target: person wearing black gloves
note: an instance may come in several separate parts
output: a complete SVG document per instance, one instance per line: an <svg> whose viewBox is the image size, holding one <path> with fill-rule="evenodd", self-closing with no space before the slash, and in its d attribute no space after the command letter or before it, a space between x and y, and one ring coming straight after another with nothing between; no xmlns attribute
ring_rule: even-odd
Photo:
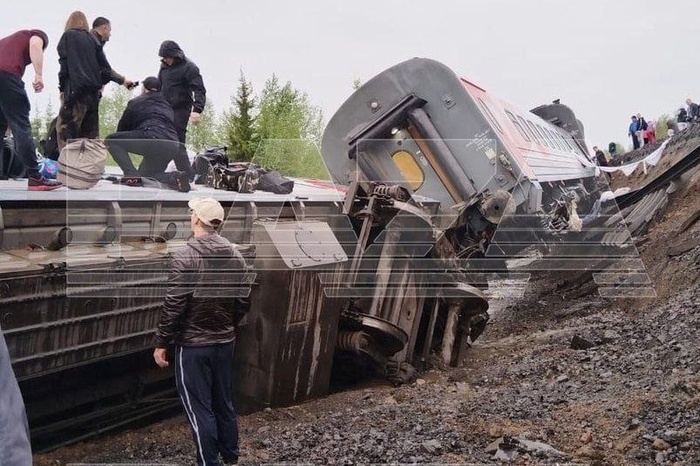
<svg viewBox="0 0 700 466"><path fill-rule="evenodd" d="M143 82L142 94L129 102L118 124L117 132L106 136L105 143L109 151L124 173L121 183L131 186L143 185L142 178L150 178L170 188L187 193L190 189L188 173L184 171L164 172L168 164L180 150L180 146L173 122L173 111L161 92L161 84L157 77L148 77ZM130 152L144 156L137 171L129 155Z"/></svg>
<svg viewBox="0 0 700 466"><path fill-rule="evenodd" d="M159 54L161 61L161 66L158 76L162 84L162 92L165 98L173 108L175 128L182 148L174 160L178 170L192 172L185 148L187 127L188 123L198 124L206 102L206 90L198 66L187 58L178 44L170 40L166 40L160 45Z"/></svg>

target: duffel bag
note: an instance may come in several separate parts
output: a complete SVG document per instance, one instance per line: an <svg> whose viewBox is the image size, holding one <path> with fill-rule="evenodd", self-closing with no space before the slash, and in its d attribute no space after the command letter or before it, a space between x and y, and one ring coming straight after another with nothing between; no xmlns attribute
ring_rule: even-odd
<svg viewBox="0 0 700 466"><path fill-rule="evenodd" d="M103 141L92 139L80 139L68 143L61 151L58 160L58 180L66 186L73 189L89 189L96 185L102 177L108 155L108 151Z"/></svg>
<svg viewBox="0 0 700 466"><path fill-rule="evenodd" d="M230 166L218 165L214 165L209 168L205 181L206 186L216 189L240 192L241 193L251 193L255 191L258 185L259 179L259 175L258 170L254 164L248 163L237 163Z"/></svg>
<svg viewBox="0 0 700 466"><path fill-rule="evenodd" d="M294 186L294 181L282 176L279 172L273 170L261 173L257 189L278 194L288 194L292 193Z"/></svg>
<svg viewBox="0 0 700 466"><path fill-rule="evenodd" d="M195 184L205 184L210 167L218 165L228 166L229 160L226 154L227 147L223 146L218 146L216 147L206 147L203 152L196 155L192 164L192 168L196 175L195 180Z"/></svg>

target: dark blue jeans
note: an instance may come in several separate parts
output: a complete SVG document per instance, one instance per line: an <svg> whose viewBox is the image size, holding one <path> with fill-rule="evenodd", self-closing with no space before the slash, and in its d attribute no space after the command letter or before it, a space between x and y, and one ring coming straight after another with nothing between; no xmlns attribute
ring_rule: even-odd
<svg viewBox="0 0 700 466"><path fill-rule="evenodd" d="M221 464L218 458L219 452L226 463L238 458L238 429L236 415L232 400L233 380L233 363L234 343L198 347L176 347L174 361L177 388L191 427L197 451L197 465L216 466Z"/></svg>
<svg viewBox="0 0 700 466"><path fill-rule="evenodd" d="M13 133L17 155L26 168L28 177L38 175L35 145L33 139L29 116L30 112L30 104L21 79L9 73L0 72L0 135L4 136L8 125Z"/></svg>

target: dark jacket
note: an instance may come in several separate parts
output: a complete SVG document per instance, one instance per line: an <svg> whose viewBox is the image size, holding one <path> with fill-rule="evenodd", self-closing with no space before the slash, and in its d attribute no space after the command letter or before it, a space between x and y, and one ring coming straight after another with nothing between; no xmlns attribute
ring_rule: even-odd
<svg viewBox="0 0 700 466"><path fill-rule="evenodd" d="M635 119L636 120L632 120L629 126L629 135L634 136L639 129L639 120Z"/></svg>
<svg viewBox="0 0 700 466"><path fill-rule="evenodd" d="M235 338L235 328L250 306L247 297L249 285L241 283L245 269L245 263L242 255L234 245L216 233L212 233L203 237L190 239L186 246L176 251L172 258L172 268L160 321L155 340L155 347L163 348L172 343L182 346L201 346L232 342Z"/></svg>
<svg viewBox="0 0 700 466"><path fill-rule="evenodd" d="M691 102L688 106L687 117L689 122L690 121L696 121L700 115L699 114L699 108L697 103Z"/></svg>
<svg viewBox="0 0 700 466"><path fill-rule="evenodd" d="M125 82L125 77L114 70L110 66L110 72L109 77L110 81L114 82L121 85ZM106 43L95 29L91 29L91 33L98 43L100 47L104 50L103 48Z"/></svg>
<svg viewBox="0 0 700 466"><path fill-rule="evenodd" d="M599 166L608 166L608 162L604 152L600 150L597 150L595 154L597 162Z"/></svg>
<svg viewBox="0 0 700 466"><path fill-rule="evenodd" d="M638 126L637 131L645 131L648 129L648 125L646 121L643 117L639 117L641 118L638 118Z"/></svg>
<svg viewBox="0 0 700 466"><path fill-rule="evenodd" d="M161 89L166 99L174 109L186 108L199 113L203 112L206 101L206 90L198 67L186 57L177 43L173 41L163 41L158 54L162 57L167 56L176 58L172 66L162 63L158 76L162 85Z"/></svg>
<svg viewBox="0 0 700 466"><path fill-rule="evenodd" d="M160 92L148 92L137 97L129 101L120 119L117 129L117 132L141 130L153 136L153 138L178 141L178 137L174 125L174 113L172 108L164 98Z"/></svg>
<svg viewBox="0 0 700 466"><path fill-rule="evenodd" d="M74 94L83 95L98 91L105 84L109 82L111 74L111 68L98 41L87 31L76 29L70 29L62 35L57 48L59 56L59 90L68 97Z"/></svg>

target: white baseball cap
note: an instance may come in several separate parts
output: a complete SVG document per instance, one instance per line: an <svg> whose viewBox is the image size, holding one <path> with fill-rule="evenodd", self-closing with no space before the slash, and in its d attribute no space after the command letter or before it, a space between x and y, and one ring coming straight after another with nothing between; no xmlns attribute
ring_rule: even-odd
<svg viewBox="0 0 700 466"><path fill-rule="evenodd" d="M218 221L217 224L223 222L225 213L223 208L219 202L212 198L194 198L187 203L189 207L202 222L209 226L215 226L212 222Z"/></svg>

